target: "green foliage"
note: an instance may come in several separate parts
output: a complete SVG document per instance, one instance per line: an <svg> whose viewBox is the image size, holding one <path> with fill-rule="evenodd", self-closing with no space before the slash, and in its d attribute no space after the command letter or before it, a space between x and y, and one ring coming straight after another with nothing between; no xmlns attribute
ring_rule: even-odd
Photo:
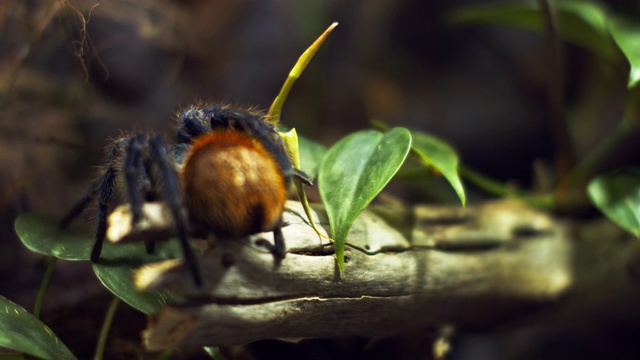
<svg viewBox="0 0 640 360"><path fill-rule="evenodd" d="M629 20L612 13L604 6L598 2L592 1L567 0L554 2L557 9L560 36L566 41L580 46L609 61L618 61L623 56L631 66L628 81L628 87L632 89L640 80L640 24ZM543 27L542 11L533 3L518 4L492 5L463 7L450 14L448 21L453 24L474 23L485 23L506 24L537 31L541 31Z"/></svg>
<svg viewBox="0 0 640 360"><path fill-rule="evenodd" d="M624 19L616 19L612 21L609 28L610 32L620 49L624 54L630 65L630 71L627 88L634 88L640 80L640 23L631 21Z"/></svg>
<svg viewBox="0 0 640 360"><path fill-rule="evenodd" d="M312 177L318 176L319 190L329 218L339 270L344 273L344 249L349 231L356 218L384 188L404 163L410 148L424 164L441 173L453 188L464 207L466 203L466 195L460 176L493 193L502 196L511 196L526 200L528 195L507 187L461 166L458 155L449 144L429 134L395 127L384 133L370 130L357 132L342 139L329 149L312 141L300 137L294 147L299 149L301 169ZM564 40L581 46L607 61L614 63L624 59L630 64L628 87L633 89L640 81L640 23L616 16L598 2L574 1L556 1L558 32ZM168 293L138 291L133 283L133 273L143 265L157 261L182 257L181 250L176 240L157 244L154 254L147 254L143 243L104 244L100 263L92 265L94 272L104 286L128 304L146 314L156 313L164 305L182 301ZM60 259L87 261L93 245L93 236L87 227L75 226L63 231L58 229L58 219L32 214L23 214L15 221L15 229L25 246L34 252ZM46 326L22 308L0 296L0 327L0 346L19 351L45 359L73 359L73 355ZM590 199L603 213L635 236L640 238L640 169L632 169L598 177L590 182L587 191ZM450 14L448 21L455 24L478 23L506 24L541 32L545 23L542 11L534 4L500 5L467 7ZM335 24L299 59L269 112L269 119L275 123L279 120L281 108L293 84L322 42ZM554 201L551 194L536 198L532 197L530 203L547 204ZM221 355L215 348L204 348L213 359ZM306 195L300 199L306 204Z"/></svg>
<svg viewBox="0 0 640 360"><path fill-rule="evenodd" d="M594 168L627 136L638 127L637 118L638 109L636 88L640 80L640 22L611 12L601 2L580 0L553 1L557 14L558 31L563 40L581 46L608 61L615 63L622 59L627 61L630 69L626 86L631 89L623 117L619 124L573 171L573 181L579 184L590 170ZM637 237L640 237L640 202L638 170L625 170L613 174L601 176L591 181L587 189L588 196L594 205L612 220ZM448 15L448 21L453 24L480 23L507 24L540 32L544 27L544 14L539 7L532 3L463 7Z"/></svg>
<svg viewBox="0 0 640 360"><path fill-rule="evenodd" d="M613 60L618 56L617 51L608 33L607 26L607 19L604 8L597 3L581 1L561 1L555 2L558 12L559 31L562 38L566 41L585 48L602 57ZM543 27L542 13L535 3L523 3L521 4L502 4L461 7L449 15L447 19L451 24L485 23L492 24L502 24L515 26L530 30L541 31Z"/></svg>
<svg viewBox="0 0 640 360"><path fill-rule="evenodd" d="M458 169L459 159L455 150L447 143L435 137L422 132L412 131L412 150L425 162L441 172L444 177L448 180L458 196L463 206L466 204L466 195L460 177Z"/></svg>
<svg viewBox="0 0 640 360"><path fill-rule="evenodd" d="M635 168L618 171L614 173L597 177L588 184L588 195L597 208L617 224L640 239L640 169Z"/></svg>
<svg viewBox="0 0 640 360"><path fill-rule="evenodd" d="M59 225L59 220L51 217L40 215L26 213L19 216L15 222L15 230L24 245L32 251L45 255L67 260L89 260L93 239L87 234L91 231L85 227L79 226L72 226L66 230L60 230Z"/></svg>
<svg viewBox="0 0 640 360"><path fill-rule="evenodd" d="M318 169L323 158L327 151L326 147L320 144L310 140L303 137L298 137L299 143L300 156L301 164L301 169L312 178L316 177L318 173Z"/></svg>
<svg viewBox="0 0 640 360"><path fill-rule="evenodd" d="M148 254L142 243L118 244L120 245L105 244L100 262L93 264L93 269L96 275L106 288L129 305L146 314L151 314L157 312L165 305L180 302L170 292L140 292L133 283L133 275L135 271L145 264L173 258L181 258L182 254L177 240L170 241L157 244L153 254Z"/></svg>
<svg viewBox="0 0 640 360"><path fill-rule="evenodd" d="M51 329L44 324L38 319L23 308L0 295L0 347L21 352L43 359L77 359L54 333Z"/></svg>
<svg viewBox="0 0 640 360"><path fill-rule="evenodd" d="M167 293L141 292L136 289L132 281L132 275L134 270L147 263L172 258L182 257L177 241L169 241L157 244L154 254L147 254L144 244L140 242L115 245L107 242L103 246L100 263L93 265L94 272L103 284L118 297L133 307L147 314L158 311L163 304L176 301ZM24 245L34 252L67 260L89 260L89 256L93 243L93 236L89 235L90 230L82 226L75 226L67 230L60 230L56 219L45 216L26 213L21 215L16 219L15 226L16 231Z"/></svg>
<svg viewBox="0 0 640 360"><path fill-rule="evenodd" d="M329 149L320 167L319 174L319 190L329 218L339 269L344 273L344 248L348 231L358 214L368 205L390 180L404 162L411 145L411 133L405 128L395 128L384 134L371 130L358 132L345 137Z"/></svg>

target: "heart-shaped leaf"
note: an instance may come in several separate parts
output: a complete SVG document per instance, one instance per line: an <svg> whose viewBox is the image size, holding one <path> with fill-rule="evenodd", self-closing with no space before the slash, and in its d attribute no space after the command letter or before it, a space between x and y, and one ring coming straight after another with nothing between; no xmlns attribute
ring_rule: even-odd
<svg viewBox="0 0 640 360"><path fill-rule="evenodd" d="M105 244L99 262L93 265L94 272L104 286L121 299L133 307L146 314L154 313L167 304L174 304L180 301L169 292L161 292L155 291L143 292L137 289L133 281L134 272L145 264L158 261L183 257L177 240L170 240L157 244L153 254L148 254L143 243ZM192 281L192 278L185 278L185 281Z"/></svg>
<svg viewBox="0 0 640 360"><path fill-rule="evenodd" d="M136 243L114 244L104 242L100 262L93 265L94 271L102 283L117 296L133 307L147 314L155 312L168 302L174 303L178 301L168 293L138 291L133 284L133 272L138 268L146 263L168 259L181 257L182 253L176 241L172 240L167 242L158 243L153 254L147 254L144 244L140 242ZM16 219L15 228L17 233L24 244L32 251L66 260L88 260L93 244L93 238L89 229L81 224L72 226L64 230L60 230L58 224L60 220L42 215L26 213L21 215Z"/></svg>
<svg viewBox="0 0 640 360"><path fill-rule="evenodd" d="M51 329L22 307L14 303L0 295L0 347L31 355L43 359L77 359L54 333Z"/></svg>
<svg viewBox="0 0 640 360"><path fill-rule="evenodd" d="M26 213L18 216L14 224L16 232L24 245L32 251L45 255L52 256L66 260L89 260L90 253L93 242L93 238L89 229L85 226L75 224L64 230L59 229L59 220L48 216L30 213Z"/></svg>
<svg viewBox="0 0 640 360"><path fill-rule="evenodd" d="M466 195L458 171L459 158L455 150L447 143L435 137L421 132L412 131L412 150L423 160L442 173L442 174L449 182L458 196L463 206L466 204Z"/></svg>
<svg viewBox="0 0 640 360"><path fill-rule="evenodd" d="M640 238L640 169L626 169L611 174L598 177L591 181L588 186L588 195L594 205L610 219L626 230Z"/></svg>
<svg viewBox="0 0 640 360"><path fill-rule="evenodd" d="M347 234L353 222L357 216L375 197L384 187L398 170L406 158L411 145L411 135L408 129L402 128L395 128L384 134L371 130L354 133L342 139L327 152L319 170L319 190L328 214L336 254L340 270L344 273L344 248Z"/></svg>

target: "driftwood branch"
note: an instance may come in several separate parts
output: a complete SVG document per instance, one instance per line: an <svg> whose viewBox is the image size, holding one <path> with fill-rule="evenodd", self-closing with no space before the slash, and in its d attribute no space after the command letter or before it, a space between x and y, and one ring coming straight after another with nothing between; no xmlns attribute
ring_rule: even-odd
<svg viewBox="0 0 640 360"><path fill-rule="evenodd" d="M451 207L380 207L363 212L355 222L348 236L345 274L340 276L330 243L316 234L308 224L299 203L287 203L284 233L288 249L287 257L279 263L259 243L264 240L273 241L272 234L266 233L232 241L218 241L200 257L200 265L206 280L203 289L193 289L186 269L181 264L144 269L147 290L167 289L193 299L191 303L165 308L151 317L143 335L146 346L151 350L193 346L242 344L268 338L312 338L351 335L377 337L426 331L447 324L472 327L499 323L527 309L543 308L556 303L559 299L578 298L597 289L609 295L623 291L633 282L629 268L638 264L640 245L607 222L577 224L559 220L514 201L497 201L467 208ZM149 218L157 217L145 225L144 234L171 236L171 219L159 215L163 211L148 206ZM116 212L121 219L112 221L112 240L135 237L127 228L127 207ZM326 232L328 222L321 208L316 208L315 221Z"/></svg>

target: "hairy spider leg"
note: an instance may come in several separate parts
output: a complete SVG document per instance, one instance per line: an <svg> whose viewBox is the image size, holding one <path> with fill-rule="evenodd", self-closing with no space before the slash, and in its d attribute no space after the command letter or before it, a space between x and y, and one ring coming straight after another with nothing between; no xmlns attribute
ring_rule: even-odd
<svg viewBox="0 0 640 360"><path fill-rule="evenodd" d="M180 126L176 136L177 144L191 144L195 138L211 131L211 126L209 122L205 122L203 118L203 112L200 110L191 109L184 112L180 119Z"/></svg>
<svg viewBox="0 0 640 360"><path fill-rule="evenodd" d="M143 160L146 137L143 133L130 138L127 144L126 155L123 164L123 169L125 177L126 189L132 215L131 220L132 228L139 222L142 215L142 207L145 200L140 189L140 180L143 176L150 178L149 174L150 172L149 166L143 167ZM145 241L145 245L147 253L152 254L155 248L155 241L150 239Z"/></svg>
<svg viewBox="0 0 640 360"><path fill-rule="evenodd" d="M75 204L60 221L59 226L60 229L64 229L68 227L72 221L76 219L96 198L99 192L104 179L103 179L106 174L104 172L98 179L94 181L90 189L84 197L84 198ZM106 164L113 164L118 158L122 150L123 141L112 143L106 152ZM117 172L116 174L112 176L117 176Z"/></svg>
<svg viewBox="0 0 640 360"><path fill-rule="evenodd" d="M304 185L313 186L313 179L301 170L294 168L284 148L284 144L275 127L260 117L223 107L211 107L202 109L191 109L184 112L180 120L180 127L177 134L177 144L191 144L196 138L213 130L234 130L246 133L260 141L263 147L273 155L285 177L293 176L300 180ZM184 151L178 157L181 163L184 155Z"/></svg>
<svg viewBox="0 0 640 360"><path fill-rule="evenodd" d="M293 173L292 175L299 180L304 184L309 186L313 186L314 185L313 180L310 176L301 170L302 169L293 168Z"/></svg>
<svg viewBox="0 0 640 360"><path fill-rule="evenodd" d="M118 171L117 163L121 155L124 150L123 145L125 139L121 139L113 143L107 150L107 165L102 175L97 181L96 186L98 201L98 210L96 218L96 228L94 244L90 256L91 262L98 262L106 234L107 220L108 211L107 207L115 191L115 187Z"/></svg>
<svg viewBox="0 0 640 360"><path fill-rule="evenodd" d="M273 125L263 120L262 118L228 108L210 108L202 110L204 115L210 118L211 127L213 130L220 129L234 130L239 132L248 134L249 136L258 140L265 150L272 154L282 173L289 180L293 172L293 166L288 156L284 147L284 142Z"/></svg>
<svg viewBox="0 0 640 360"><path fill-rule="evenodd" d="M161 188L161 193L168 205L174 219L176 228L176 233L181 245L186 264L193 276L194 282L197 287L201 287L203 282L199 267L195 256L188 240L188 235L187 222L182 212L182 204L181 191L177 174L170 156L168 147L164 140L159 136L152 136L149 140L149 158L156 166L158 183Z"/></svg>
<svg viewBox="0 0 640 360"><path fill-rule="evenodd" d="M267 151L271 153L284 175L289 180L291 176L298 178L303 183L310 186L313 186L313 180L305 173L301 170L294 168L292 163L285 149L283 140L278 133L276 127L260 118L246 114L230 109L223 109L218 111L210 110L211 118L211 129L224 128L236 130L247 133L258 140Z"/></svg>
<svg viewBox="0 0 640 360"><path fill-rule="evenodd" d="M67 228L73 220L77 218L94 200L96 196L98 191L97 186L93 185L89 191L82 200L75 204L59 222L59 228L63 230Z"/></svg>
<svg viewBox="0 0 640 360"><path fill-rule="evenodd" d="M145 139L145 135L141 134L130 139L127 145L126 156L123 164L128 200L130 204L132 215L131 221L133 225L137 224L141 218L142 206L144 201L138 183L140 175L140 168L142 165L142 155Z"/></svg>
<svg viewBox="0 0 640 360"><path fill-rule="evenodd" d="M286 252L286 247L282 231L282 226L281 222L273 231L274 237L274 247L270 250L273 255L278 259L284 259Z"/></svg>

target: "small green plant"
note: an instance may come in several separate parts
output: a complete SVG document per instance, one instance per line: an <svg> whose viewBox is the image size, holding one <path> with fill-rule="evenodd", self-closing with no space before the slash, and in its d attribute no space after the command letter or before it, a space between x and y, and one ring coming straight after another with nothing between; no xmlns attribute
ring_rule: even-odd
<svg viewBox="0 0 640 360"><path fill-rule="evenodd" d="M23 214L16 219L15 229L23 244L32 251L50 257L50 261L36 302L35 315L28 314L25 310L1 297L0 305L5 305L4 312L0 311L0 323L5 324L5 328L0 327L0 346L21 353L33 355L45 359L75 359L73 355L48 327L37 319L53 269L58 259L73 261L89 261L93 240L88 234L92 232L83 225L74 225L61 231L59 220L51 217L33 214ZM122 245L104 244L102 248L101 262L92 264L94 272L103 285L116 296L109 307L98 341L94 359L102 359L109 330L120 301L124 302L145 314L155 313L168 304L176 304L182 301L169 292L157 291L142 292L136 287L132 274L146 264L180 257L181 251L178 245L173 242L157 244L152 255L148 253L143 243L135 242ZM338 23L334 23L321 36L300 58L289 75L280 93L276 98L267 116L268 120L277 125L279 121L281 109L289 91L319 47ZM303 140L304 150L299 152L297 137L294 130L288 134L284 134L290 155L296 168L300 168L300 157L304 158L305 164L311 164L310 174L317 172L319 155L326 150L322 146ZM214 348L204 348L212 358L220 358L220 353ZM296 183L301 200L306 204L306 197L302 188L302 183ZM36 340L41 346L29 346ZM48 336L42 336L43 331Z"/></svg>
<svg viewBox="0 0 640 360"><path fill-rule="evenodd" d="M535 204L543 204L549 208L573 208L575 204L571 203L588 195L593 205L614 222L637 237L640 237L640 180L638 167L622 169L611 174L595 176L602 163L640 127L640 30L640 21L611 12L605 5L597 1L575 0L559 1L539 0L534 3L489 5L461 8L449 15L447 21L457 26L473 24L502 24L545 33L551 48L557 50L549 51L555 59L550 65L558 69L553 73L561 77L548 83L562 89L562 60L562 54L554 45L562 40L584 48L600 60L607 71L615 71L620 68L627 69L627 92L622 115L615 128L600 141L591 151L581 158L572 160L568 167L559 166L557 170L560 178L553 193L524 197ZM563 93L551 87L548 92L558 107L556 128L567 129ZM562 136L563 144L557 144L559 149L565 149L568 153L575 147L569 136ZM486 188L500 194L500 187L493 187L494 183L488 182ZM572 154L561 154L562 157L571 159ZM518 195L504 191L502 195ZM468 173L473 179L477 174ZM481 181L486 179L477 177Z"/></svg>
<svg viewBox="0 0 640 360"><path fill-rule="evenodd" d="M348 135L328 149L305 138L298 139L295 131L284 135L295 166L318 178L319 189L330 222L331 235L340 272L348 276L344 260L344 252L350 228L356 218L395 176L409 157L416 159L434 174L442 177L452 186L462 205L466 205L466 194L461 178L497 196L513 197L547 209L564 208L571 199L568 188L581 193L608 217L636 236L640 236L640 169L634 168L592 178L596 169L621 141L638 128L638 85L640 78L640 24L617 16L598 3L583 1L557 2L557 8L548 7L549 3L541 0L538 4L511 5L465 8L451 14L448 20L454 24L500 23L540 31L586 48L607 62L625 61L629 69L627 105L616 129L583 159L558 163L559 182L551 192L540 194L512 188L479 174L463 165L453 147L435 136L399 127L390 129L377 121L374 126L381 131L365 130ZM103 252L105 261L92 265L97 277L117 297L107 318L107 324L120 299L146 314L157 312L165 304L181 303L171 293L138 291L132 281L131 272L149 262L179 257L180 251L174 243L159 244L154 255L149 255L141 242L122 245L105 244ZM92 242L85 227L78 225L64 231L58 230L57 219L31 214L23 214L16 221L15 228L23 243L31 250L51 257L50 270L57 259L87 261ZM44 324L18 306L0 297L0 346L46 359L75 358ZM284 101L293 84L322 42L335 25L331 26L295 66L269 112L270 122L278 123ZM301 184L297 184L300 200L306 205L306 197ZM40 304L49 280L45 279L39 299ZM566 127L561 116L559 126ZM214 354L214 348L208 348L207 352ZM37 342L40 346L31 346L30 342Z"/></svg>

